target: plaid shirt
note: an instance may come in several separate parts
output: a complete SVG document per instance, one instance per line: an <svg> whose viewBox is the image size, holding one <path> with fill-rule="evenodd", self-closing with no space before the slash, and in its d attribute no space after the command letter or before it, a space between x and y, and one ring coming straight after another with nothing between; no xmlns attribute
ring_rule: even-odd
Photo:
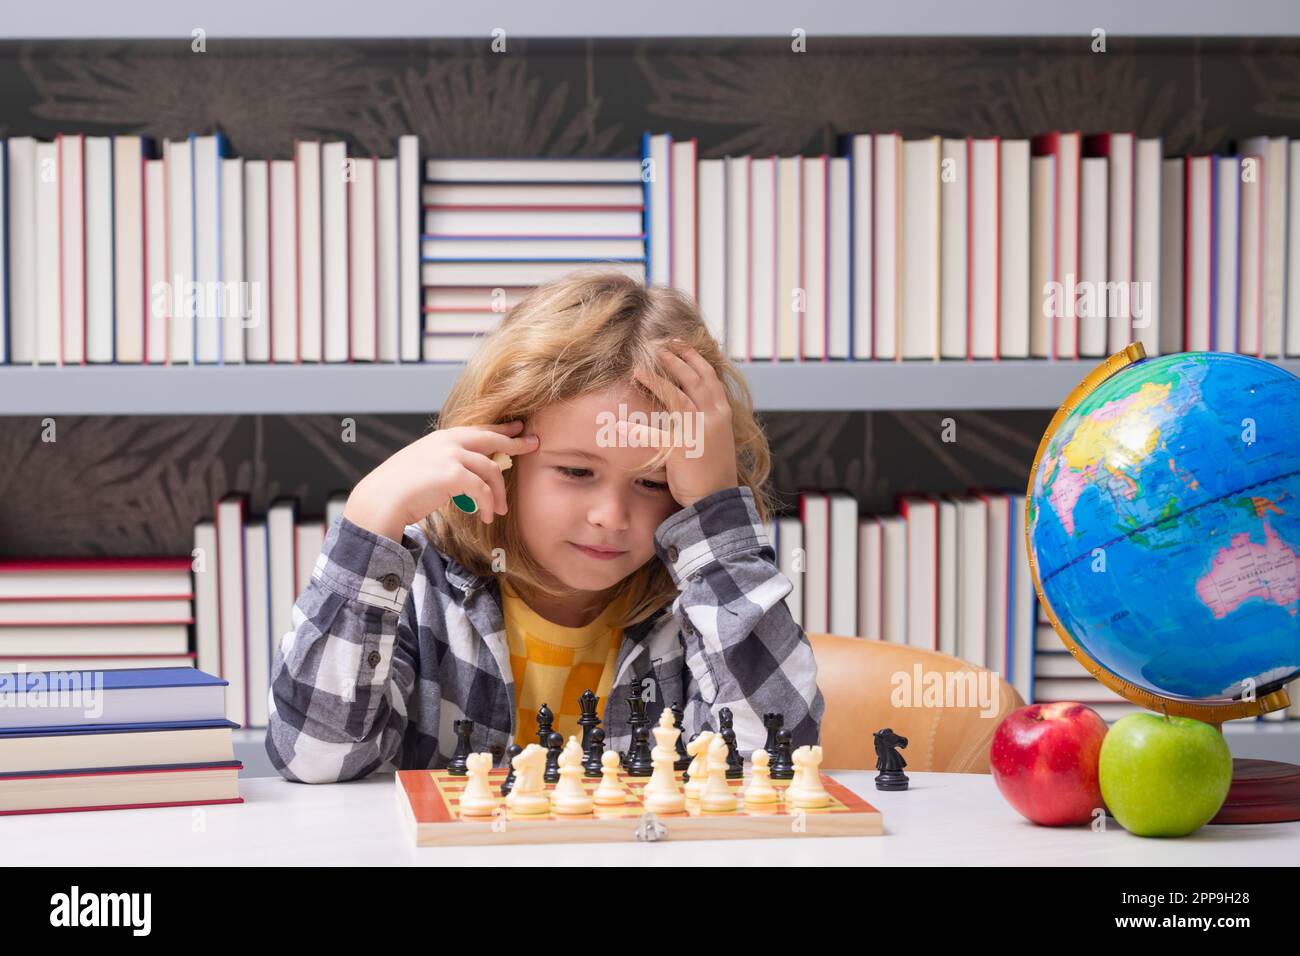
<svg viewBox="0 0 1300 956"><path fill-rule="evenodd" d="M493 753L496 766L504 766L504 750L513 739L522 747L536 739L535 726L516 727L515 694L497 580L474 575L430 545L417 524L406 526L401 544L339 517L330 528L308 584L293 606L294 630L283 635L272 668L266 748L276 768L290 781L321 783L360 778L379 768L419 769L445 766L456 746L455 720L473 720L472 751ZM723 490L669 516L655 532L656 550L680 590L671 607L623 631L612 692L602 704L606 747L623 751L630 745L629 693L640 691L652 729L664 706L682 703L685 736L717 727L720 708L731 708L738 749L746 754L765 745L764 712L782 713L794 746L818 743L823 706L811 645L783 602L792 585L779 571L747 486Z"/></svg>

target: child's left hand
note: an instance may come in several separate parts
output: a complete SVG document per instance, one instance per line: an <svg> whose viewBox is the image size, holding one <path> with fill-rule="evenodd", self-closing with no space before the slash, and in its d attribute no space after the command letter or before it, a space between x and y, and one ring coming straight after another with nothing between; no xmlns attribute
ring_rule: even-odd
<svg viewBox="0 0 1300 956"><path fill-rule="evenodd" d="M633 376L655 396L667 412L680 412L683 417L682 433L673 435L660 429L657 442L651 434L655 429L651 426L620 422L619 427L633 441L647 447L672 446L672 452L666 461L667 477L670 493L681 506L687 507L715 492L739 485L731 410L724 386L713 369L696 350L683 344L660 350L660 362L667 375L648 375L638 370ZM690 423L685 422L686 415L693 417Z"/></svg>

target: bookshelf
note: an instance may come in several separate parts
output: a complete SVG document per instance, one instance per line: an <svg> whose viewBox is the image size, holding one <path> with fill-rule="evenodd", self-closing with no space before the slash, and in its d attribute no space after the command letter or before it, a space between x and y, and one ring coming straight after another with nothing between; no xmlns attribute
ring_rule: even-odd
<svg viewBox="0 0 1300 956"><path fill-rule="evenodd" d="M84 415L374 414L435 413L460 373L460 364L356 364L349 365L125 366L5 367L0 374L0 409L7 416ZM739 363L760 411L859 411L998 409L1055 409L1100 359L1075 361L1007 360L981 362L884 361L865 362ZM1295 375L1300 375L1300 359L1272 360Z"/></svg>

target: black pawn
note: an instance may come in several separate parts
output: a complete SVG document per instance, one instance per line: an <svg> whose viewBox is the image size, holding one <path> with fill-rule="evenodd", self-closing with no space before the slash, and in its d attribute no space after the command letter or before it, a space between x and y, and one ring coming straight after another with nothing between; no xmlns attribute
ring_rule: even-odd
<svg viewBox="0 0 1300 956"><path fill-rule="evenodd" d="M603 765L602 760L604 749L604 742L605 734L602 728L596 727L591 730L584 766L584 776L590 778L598 778L602 776Z"/></svg>
<svg viewBox="0 0 1300 956"><path fill-rule="evenodd" d="M685 736L683 732L683 709L675 702L670 709L674 719L674 727L679 731L676 741L676 750L677 758L674 763L674 771L686 771L692 761L686 750L685 741Z"/></svg>
<svg viewBox="0 0 1300 956"><path fill-rule="evenodd" d="M629 776L640 777L650 777L653 772L653 764L651 750L648 741L648 728L642 725L637 727L634 732L633 741L629 754L627 772Z"/></svg>
<svg viewBox="0 0 1300 956"><path fill-rule="evenodd" d="M544 749L548 747L550 735L552 731L554 716L547 704L543 703L536 716L537 728L537 743Z"/></svg>
<svg viewBox="0 0 1300 956"><path fill-rule="evenodd" d="M784 719L783 715L778 713L764 713L763 722L767 732L764 748L770 758L774 756L777 748L777 733L783 727Z"/></svg>
<svg viewBox="0 0 1300 956"><path fill-rule="evenodd" d="M512 743L506 750L506 764L509 770L508 774L501 786L500 791L503 796L508 795L513 788L515 781L515 770L512 762L514 758L522 752L522 748L517 744Z"/></svg>
<svg viewBox="0 0 1300 956"><path fill-rule="evenodd" d="M720 735L726 744L727 748L726 763L727 767L725 775L726 779L743 779L743 758L738 752L733 723L734 718L732 712L729 708L724 707L719 711L720 729Z"/></svg>
<svg viewBox="0 0 1300 956"><path fill-rule="evenodd" d="M562 735L557 732L553 732L549 735L546 761L543 779L543 783L558 783L560 779L558 761L564 742Z"/></svg>
<svg viewBox="0 0 1300 956"><path fill-rule="evenodd" d="M770 778L781 780L790 780L794 778L794 767L792 757L792 735L788 729L783 728L777 732L776 752L770 764Z"/></svg>
<svg viewBox="0 0 1300 956"><path fill-rule="evenodd" d="M447 772L452 775L461 776L467 776L467 758L471 751L470 738L475 724L469 720L455 720L454 729L458 739L456 747L447 767Z"/></svg>
<svg viewBox="0 0 1300 956"><path fill-rule="evenodd" d="M635 746L637 728L648 726L648 722L645 712L645 702L637 689L633 688L629 692L627 699L629 707L629 718L628 718L630 737L629 750L621 755L621 761L625 769L630 768L633 747Z"/></svg>
<svg viewBox="0 0 1300 956"><path fill-rule="evenodd" d="M650 776L653 772L653 762L648 722L642 722L635 726L632 737L632 741L627 754L627 773L631 776Z"/></svg>
<svg viewBox="0 0 1300 956"><path fill-rule="evenodd" d="M601 723L598 713L599 698L589 689L583 692L578 701L581 712L577 722L582 729L581 746L584 753L589 749L591 731Z"/></svg>

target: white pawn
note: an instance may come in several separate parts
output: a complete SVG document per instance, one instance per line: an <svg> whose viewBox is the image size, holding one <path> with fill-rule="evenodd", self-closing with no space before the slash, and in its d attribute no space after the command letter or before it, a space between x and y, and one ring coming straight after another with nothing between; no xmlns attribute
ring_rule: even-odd
<svg viewBox="0 0 1300 956"><path fill-rule="evenodd" d="M805 809L813 809L827 806L830 802L830 796L821 782L819 769L822 759L822 746L802 746L795 750L792 756L796 775L786 793L786 800L792 806Z"/></svg>
<svg viewBox="0 0 1300 956"><path fill-rule="evenodd" d="M551 806L554 812L559 814L574 815L584 814L592 812L593 802L581 782L582 770L582 750L575 737L571 736L568 743L558 757L560 780L551 796Z"/></svg>
<svg viewBox="0 0 1300 956"><path fill-rule="evenodd" d="M726 759L728 750L726 742L720 735L714 735L710 742L707 757L707 780L700 796L700 805L702 810L719 812L734 811L737 807L737 799L726 778L727 763Z"/></svg>
<svg viewBox="0 0 1300 956"><path fill-rule="evenodd" d="M693 740L688 742L686 746L687 752L693 759L687 770L689 778L685 786L685 796L689 799L698 799L704 788L707 775L707 755L710 744L715 734L711 731L703 731Z"/></svg>
<svg viewBox="0 0 1300 956"><path fill-rule="evenodd" d="M619 772L620 762L619 754L612 750L606 750L602 756L602 778L593 795L594 803L601 806L618 806L627 802L628 794L628 789L621 781Z"/></svg>
<svg viewBox="0 0 1300 956"><path fill-rule="evenodd" d="M493 793L488 782L488 773L492 766L493 759L491 753L472 753L467 756L466 763L468 774L468 783L459 800L459 811L461 816L487 816L492 814L498 805L498 799Z"/></svg>
<svg viewBox="0 0 1300 956"><path fill-rule="evenodd" d="M550 809L550 800L544 789L543 776L547 752L536 743L530 743L511 762L516 774L516 780L506 800L507 807L513 812L520 814L534 815L548 813Z"/></svg>
<svg viewBox="0 0 1300 956"><path fill-rule="evenodd" d="M674 725L674 719L670 709L664 708L658 725L654 730L656 745L652 753L653 773L642 793L645 809L654 813L677 813L685 810L685 797L680 790L673 767L676 755L675 746L677 737L680 732Z"/></svg>
<svg viewBox="0 0 1300 956"><path fill-rule="evenodd" d="M766 750L758 749L751 754L752 775L743 792L743 801L745 805L764 805L777 802L779 798L778 792L771 782L769 760L769 756Z"/></svg>

